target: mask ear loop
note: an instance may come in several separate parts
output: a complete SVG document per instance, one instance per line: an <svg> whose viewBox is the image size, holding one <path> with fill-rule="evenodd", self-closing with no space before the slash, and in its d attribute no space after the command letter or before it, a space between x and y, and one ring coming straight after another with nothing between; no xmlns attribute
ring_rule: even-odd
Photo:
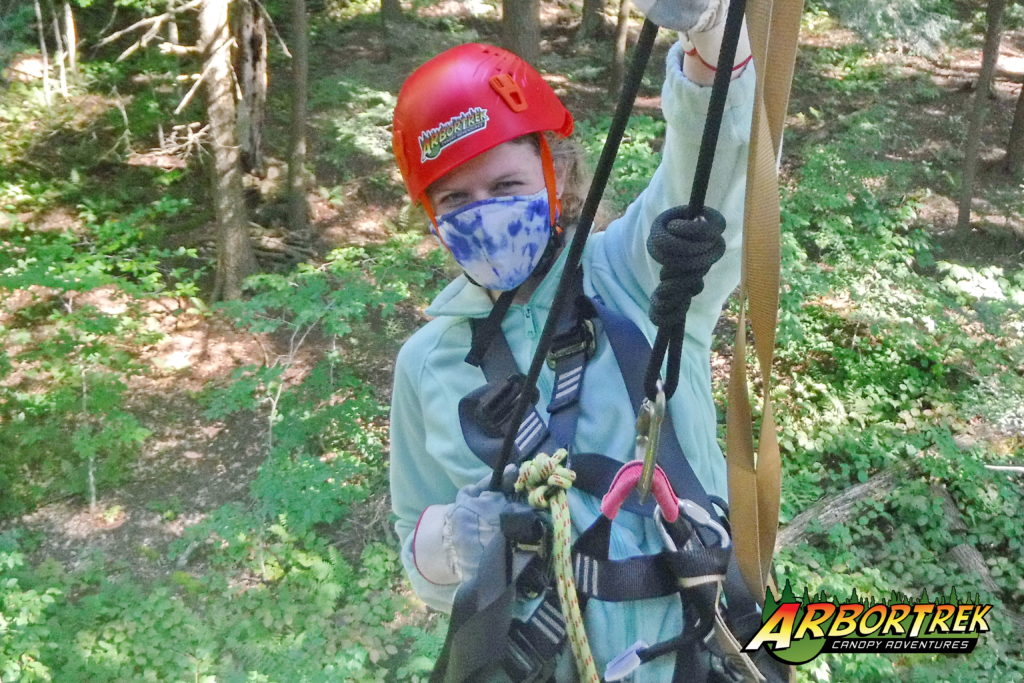
<svg viewBox="0 0 1024 683"><path fill-rule="evenodd" d="M557 192L557 183L552 154L544 133L540 131L537 135L539 143L540 153L545 184L548 196L550 224L559 236L562 232L562 228L556 224L561 213L561 204Z"/></svg>

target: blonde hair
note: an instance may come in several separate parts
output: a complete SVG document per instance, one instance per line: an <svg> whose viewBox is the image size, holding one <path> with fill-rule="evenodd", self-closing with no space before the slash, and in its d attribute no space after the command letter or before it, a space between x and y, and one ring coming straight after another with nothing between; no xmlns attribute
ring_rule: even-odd
<svg viewBox="0 0 1024 683"><path fill-rule="evenodd" d="M586 153L581 143L573 137L561 137L550 131L543 133L550 148L557 178L561 181L560 203L562 207L561 224L567 228L574 227L578 221L592 180L592 173L586 158ZM609 221L602 200L594 220L594 232L603 230ZM524 136L533 139L535 145L539 146L534 135Z"/></svg>

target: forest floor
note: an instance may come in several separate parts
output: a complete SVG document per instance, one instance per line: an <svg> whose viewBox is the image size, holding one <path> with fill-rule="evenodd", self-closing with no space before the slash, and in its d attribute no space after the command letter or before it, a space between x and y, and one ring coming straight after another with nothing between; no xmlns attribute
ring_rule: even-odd
<svg viewBox="0 0 1024 683"><path fill-rule="evenodd" d="M33 562L54 561L73 573L102 556L109 572L148 581L165 579L183 566L181 556L172 559L166 548L189 528L226 503L248 504L251 485L267 455L267 412L246 410L220 420L209 420L198 397L211 385L224 384L241 366L264 363L282 353L281 339L242 332L215 315L152 315L161 340L144 349L146 372L130 379L128 408L151 433L123 483L101 492L95 514L81 496L62 496L0 526L24 530ZM894 110L882 155L911 169L908 186L922 203L916 221L934 234L946 260L966 265L1019 268L1024 252L1024 185L1002 174L997 166L1024 75L1024 30L1005 35L986 126L976 195L974 227L966 233L956 230L957 166L967 107L980 66L979 50L959 47L928 58L892 51L869 52L852 33L833 26L811 26L802 39L783 166L787 179L801 168L803 152L855 121L858 114L882 103ZM421 26L398 26L385 37L366 25L335 34L320 33L313 75L311 126L317 190L311 196L315 248L321 257L336 247L378 243L405 226L399 187L379 134L379 121L389 116L389 101L380 93L394 93L405 74L430 53L466 39L498 40L494 18L463 15L464 29L445 36L433 30L429 47L419 44ZM553 75L554 86L581 120L609 114L612 102L603 89L602 72L593 62L604 61L604 43L572 48L567 20L550 17L541 67ZM330 533L350 558L372 539L392 543L387 493L379 490L353 508L346 523ZM360 362L381 403L389 401L391 361L402 339L424 319L420 310L409 309L395 337L366 347ZM17 215L32 230L63 229L79 220L67 206ZM638 112L656 116L660 66L652 68L638 104ZM299 379L328 348L314 339L290 368L291 380ZM110 102L85 93L71 100L71 106L110 108ZM989 427L977 430L997 442L1019 437ZM203 225L188 225L170 237L171 241L202 232ZM2 304L4 316L16 315L20 303L13 299ZM824 81L842 84L845 79L856 86L822 87ZM279 103L286 93L273 90L270 101ZM133 180L112 167L112 179ZM715 358L716 377L725 369L721 358ZM350 136L338 133L346 126L355 126ZM664 43L654 63L663 63ZM442 7L437 16L452 16Z"/></svg>

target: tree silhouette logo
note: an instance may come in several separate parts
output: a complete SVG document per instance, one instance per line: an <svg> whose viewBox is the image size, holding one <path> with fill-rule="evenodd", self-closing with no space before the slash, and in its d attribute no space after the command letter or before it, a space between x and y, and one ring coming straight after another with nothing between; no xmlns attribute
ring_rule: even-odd
<svg viewBox="0 0 1024 683"><path fill-rule="evenodd" d="M930 601L925 593L916 601L894 592L888 601L871 602L862 598L854 591L847 601L841 603L822 593L812 597L805 591L798 599L788 581L779 596L768 590L762 617L762 626L744 648L745 652L754 652L764 647L775 658L787 664L805 664L823 653L926 653L961 654L973 652L980 634L991 630L986 619L993 605L981 602L977 595L960 600L954 588L947 597Z"/></svg>

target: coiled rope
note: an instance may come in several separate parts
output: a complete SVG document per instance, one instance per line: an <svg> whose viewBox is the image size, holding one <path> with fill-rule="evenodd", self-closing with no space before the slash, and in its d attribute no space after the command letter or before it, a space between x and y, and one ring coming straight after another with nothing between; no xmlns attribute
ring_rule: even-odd
<svg viewBox="0 0 1024 683"><path fill-rule="evenodd" d="M688 206L679 206L662 213L653 223L647 245L649 253L662 266L660 281L652 295L649 316L659 330L645 377L645 391L649 397L655 396L663 357L668 357L665 387L666 397L671 397L677 387L686 315L693 297L703 290L705 277L712 265L722 257L725 251L724 231L726 219L718 212L706 206L698 215Z"/></svg>
<svg viewBox="0 0 1024 683"><path fill-rule="evenodd" d="M725 221L721 214L705 205L711 172L733 71L734 59L743 21L746 0L731 0L728 7L723 37L688 205L671 209L656 219L647 246L653 258L663 265L662 280L655 293L650 315L658 330L645 377L645 394L653 401L658 393L657 383L664 358L668 356L664 388L666 399L672 396L678 384L686 314L693 296L702 290L704 277L714 262L725 252L721 235L725 228ZM691 261L688 265L674 263L675 258ZM712 254L715 260L705 261Z"/></svg>
<svg viewBox="0 0 1024 683"><path fill-rule="evenodd" d="M514 490L528 492L528 501L534 508L550 508L553 524L552 554L556 580L556 586L566 623L566 627L580 679L589 683L599 683L600 680L586 634L576 589L571 559L571 523L566 491L572 486L576 473L562 465L568 453L565 449L559 449L552 456L541 452L531 460L523 463Z"/></svg>

